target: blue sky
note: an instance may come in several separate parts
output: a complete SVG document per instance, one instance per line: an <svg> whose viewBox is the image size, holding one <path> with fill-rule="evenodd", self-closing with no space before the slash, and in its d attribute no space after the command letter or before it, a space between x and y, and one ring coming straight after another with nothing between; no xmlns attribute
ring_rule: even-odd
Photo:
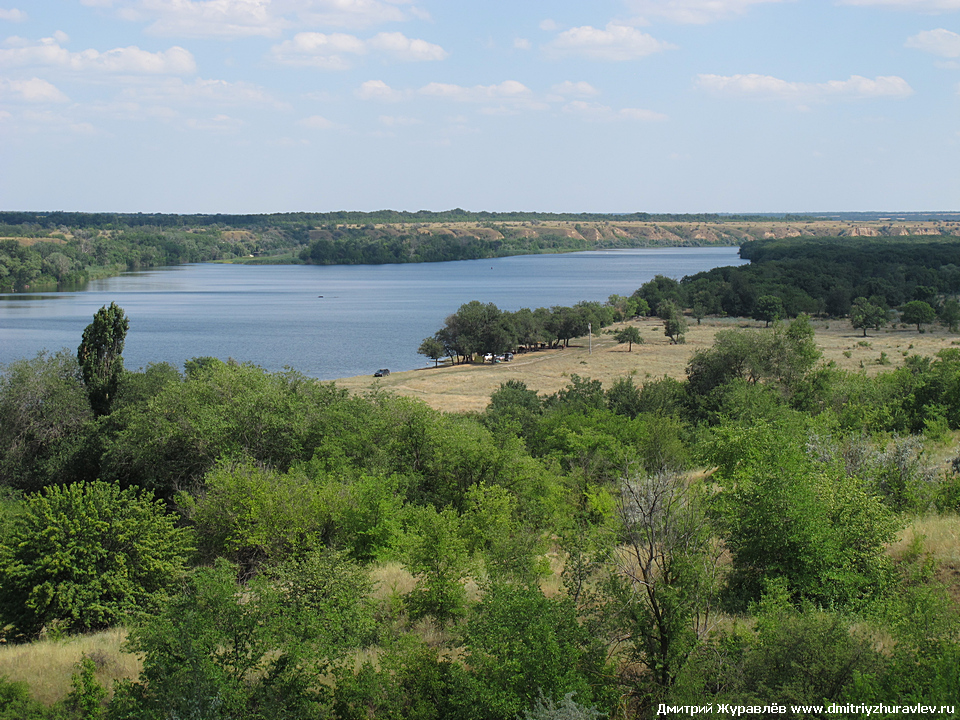
<svg viewBox="0 0 960 720"><path fill-rule="evenodd" d="M960 209L960 0L552 0L0 0L0 209L212 213L451 208L582 212L774 212Z"/></svg>

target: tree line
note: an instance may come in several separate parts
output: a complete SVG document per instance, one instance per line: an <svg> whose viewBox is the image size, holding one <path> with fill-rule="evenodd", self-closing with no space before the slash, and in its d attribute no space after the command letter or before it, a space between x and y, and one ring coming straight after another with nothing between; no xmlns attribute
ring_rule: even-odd
<svg viewBox="0 0 960 720"><path fill-rule="evenodd" d="M77 666L71 695L54 709L36 704L24 685L0 679L0 718L463 718L483 720L656 717L659 705L953 703L960 694L960 614L922 537L895 555L885 548L917 514L950 519L960 511L960 463L931 466L924 451L960 429L960 349L909 358L903 367L872 377L822 364L807 317L764 329L720 331L711 347L694 352L683 379L624 377L609 385L577 375L559 392L543 396L517 380L502 384L481 414L448 414L378 390L356 395L289 370L275 374L240 362L194 357L181 370L161 362L133 372L122 366L125 314L114 305L98 311L77 349L13 362L0 374L0 620L7 643L124 625L129 648L144 659L139 678L113 684L109 701L91 659ZM399 565L409 581L377 589L377 572ZM495 316L494 308L477 303L461 309L465 318Z"/></svg>
<svg viewBox="0 0 960 720"><path fill-rule="evenodd" d="M535 309L523 308L514 312L500 310L495 304L472 301L461 306L456 313L447 317L443 327L432 336L424 339L417 352L435 361L448 356L453 364L469 363L477 356L500 355L510 352L525 352L542 348L568 347L570 340L600 331L613 323L648 314L649 308L646 300L640 297L627 297L614 294L606 302L582 301L573 306L557 306ZM682 342L687 326L681 307L669 299L661 299L656 308L656 314L664 320L665 334L674 342ZM642 339L635 327L625 327L616 332L618 342L631 343L641 343Z"/></svg>
<svg viewBox="0 0 960 720"><path fill-rule="evenodd" d="M660 290L676 295L685 307L700 307L708 314L722 314L740 317L752 317L757 313L761 297L780 297L785 315L793 317L801 313L839 317L848 316L855 299L862 297L888 308L895 308L915 299L937 307L944 296L960 293L960 238L950 236L935 239L924 237L872 238L798 238L751 240L741 244L740 257L751 261L749 265L718 268L686 277L676 286Z"/></svg>
<svg viewBox="0 0 960 720"><path fill-rule="evenodd" d="M444 211L406 211L382 210L369 212L351 211L279 213L259 214L219 214L108 213L0 211L0 226L32 225L47 229L63 227L118 229L124 227L163 227L226 226L240 228L251 228L289 224L345 224L349 225L478 222L684 222L745 222L761 220L782 219L793 221L812 220L814 216L769 214L761 215L747 215L704 213L687 214L634 212L630 213L575 213L470 211L459 208Z"/></svg>
<svg viewBox="0 0 960 720"><path fill-rule="evenodd" d="M14 239L0 240L0 292L78 287L92 278L137 269L234 258L252 251L255 244L223 240L216 232L126 230L109 234L77 230L69 237L46 237L26 245Z"/></svg>

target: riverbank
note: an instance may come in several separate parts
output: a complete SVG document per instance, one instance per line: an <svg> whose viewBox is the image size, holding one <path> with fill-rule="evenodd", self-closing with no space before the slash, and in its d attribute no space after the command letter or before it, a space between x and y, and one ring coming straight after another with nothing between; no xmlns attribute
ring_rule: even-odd
<svg viewBox="0 0 960 720"><path fill-rule="evenodd" d="M663 322L657 318L642 318L613 326L602 334L573 340L568 348L519 354L511 362L495 364L444 365L403 372L394 372L385 378L358 376L335 381L338 386L357 393L378 389L421 399L433 408L448 412L480 412L488 405L490 395L508 380L519 380L542 395L554 393L566 386L573 374L602 381L606 389L618 378L632 376L636 384L666 376L683 380L687 364L695 351L712 346L717 331L734 328L763 329L763 323L740 318L705 318L700 326L691 321L684 344L674 344L663 334ZM908 354L934 355L941 350L960 345L960 336L939 327L930 327L921 335L914 327L897 325L868 333L866 338L846 320L815 320L816 342L823 355L822 361L835 363L840 368L872 375L901 365ZM628 345L616 343L611 333L628 324L637 326L645 342L628 350Z"/></svg>

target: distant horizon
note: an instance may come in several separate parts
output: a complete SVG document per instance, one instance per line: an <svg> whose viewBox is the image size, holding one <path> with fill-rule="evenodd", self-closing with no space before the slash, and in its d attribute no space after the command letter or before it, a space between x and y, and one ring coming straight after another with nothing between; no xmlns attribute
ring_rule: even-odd
<svg viewBox="0 0 960 720"><path fill-rule="evenodd" d="M457 206L440 210L421 208L417 210L390 208L380 208L376 210L347 209L327 210L298 210L255 212L178 212L156 211L33 209L2 209L0 213L46 215L54 214L93 215L207 217L228 216L251 217L294 215L329 215L342 214L375 215L381 213L415 214L426 213L440 215L459 212L497 216L509 215L578 216L583 215L592 216L622 217L635 215L668 216L768 217L772 218L805 217L828 219L851 216L884 216L876 219L894 219L915 217L960 216L960 210L926 210L922 211L880 210L862 211L858 210L808 211L714 211L679 212L645 210L625 211L591 211L499 210L469 209Z"/></svg>

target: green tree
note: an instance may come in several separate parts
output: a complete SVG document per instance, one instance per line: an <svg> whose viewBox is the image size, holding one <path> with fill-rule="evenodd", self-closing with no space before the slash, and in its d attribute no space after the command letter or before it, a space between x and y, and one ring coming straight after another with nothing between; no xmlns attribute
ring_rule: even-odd
<svg viewBox="0 0 960 720"><path fill-rule="evenodd" d="M691 393L702 398L710 394L716 388L739 379L754 385L764 379L775 380L786 388L793 388L812 368L821 355L814 342L814 332L807 316L802 314L785 327L778 322L772 334L753 330L724 330L717 333L712 347L696 351L687 366L688 388Z"/></svg>
<svg viewBox="0 0 960 720"><path fill-rule="evenodd" d="M674 302L670 300L664 300L657 307L657 316L664 321L664 334L675 344L681 342L687 329L687 323L679 306Z"/></svg>
<svg viewBox="0 0 960 720"><path fill-rule="evenodd" d="M679 307L683 305L683 289L677 281L671 278L659 274L641 286L638 290L634 292L631 298L637 301L646 301L649 310L654 310L659 314L659 307L664 302L670 302Z"/></svg>
<svg viewBox="0 0 960 720"><path fill-rule="evenodd" d="M460 534L460 520L454 510L448 509L438 513L432 506L427 506L419 512L407 557L406 565L417 579L417 585L406 598L412 617L417 618L431 614L441 626L463 615L466 608L466 591L463 583L468 574L469 560L466 545Z"/></svg>
<svg viewBox="0 0 960 720"><path fill-rule="evenodd" d="M65 704L75 715L80 720L98 720L104 716L104 702L109 692L99 683L95 676L96 665L92 659L85 655L77 665L77 670L71 675L71 691L67 696Z"/></svg>
<svg viewBox="0 0 960 720"><path fill-rule="evenodd" d="M693 305L691 309L691 314L697 321L697 325L700 325L702 320L707 314L707 308L702 302L696 301Z"/></svg>
<svg viewBox="0 0 960 720"><path fill-rule="evenodd" d="M795 603L806 599L818 605L855 608L880 595L890 583L890 563L883 550L899 530L900 522L880 498L867 491L864 482L831 458L824 463L807 455L808 438L801 427L761 421L745 427L728 426L717 429L708 458L720 467L713 477L726 488L720 496L722 534L732 557L731 598L740 603L758 599L767 581L780 577L787 585Z"/></svg>
<svg viewBox="0 0 960 720"><path fill-rule="evenodd" d="M461 519L469 550L483 559L487 576L501 580L511 580L532 585L544 572L540 558L543 552L539 535L530 522L524 523L520 513L518 498L502 486L482 484L473 488L468 492L466 511Z"/></svg>
<svg viewBox="0 0 960 720"><path fill-rule="evenodd" d="M84 452L85 427L92 416L89 402L79 378L79 369L75 358L65 350L54 355L40 353L36 358L16 361L5 367L0 379L0 484L32 491L54 482L67 480L79 467L76 457Z"/></svg>
<svg viewBox="0 0 960 720"><path fill-rule="evenodd" d="M619 344L628 343L628 352L632 352L632 344L636 343L641 345L644 341L637 326L627 326L616 331L614 335L615 338Z"/></svg>
<svg viewBox="0 0 960 720"><path fill-rule="evenodd" d="M618 415L622 415L632 418L636 417L641 411L641 392L630 377L622 377L617 379L606 393L607 407Z"/></svg>
<svg viewBox="0 0 960 720"><path fill-rule="evenodd" d="M464 643L469 655L469 691L466 698L474 718L513 718L533 706L541 694L556 698L572 691L587 702L591 701L595 692L602 695L603 653L592 652L594 642L586 628L578 623L575 604L567 597L546 598L538 587L494 582L471 613L463 629Z"/></svg>
<svg viewBox="0 0 960 720"><path fill-rule="evenodd" d="M31 696L30 687L26 681L11 681L5 676L0 676L0 720L59 720L59 714Z"/></svg>
<svg viewBox="0 0 960 720"><path fill-rule="evenodd" d="M49 488L24 500L24 507L0 548L0 620L13 626L17 639L34 638L43 627L58 624L73 633L104 628L122 621L136 610L157 610L170 586L182 573L191 542L188 530L178 527L174 517L165 512L161 503L134 488L123 490L113 484L98 482Z"/></svg>
<svg viewBox="0 0 960 720"><path fill-rule="evenodd" d="M633 318L637 315L637 303L635 299L616 294L613 294L608 297L607 303L614 311L614 321L619 322Z"/></svg>
<svg viewBox="0 0 960 720"><path fill-rule="evenodd" d="M867 329L872 328L878 330L886 324L887 317L887 313L885 308L879 304L875 304L866 298L862 297L858 297L853 302L850 312L851 325L856 329L863 329L863 337L867 337Z"/></svg>
<svg viewBox="0 0 960 720"><path fill-rule="evenodd" d="M490 395L490 403L484 412L484 420L491 428L500 425L510 424L515 427L519 426L519 432L524 437L530 437L535 430L538 420L542 413L542 403L536 391L528 389L525 383L519 380L508 380Z"/></svg>
<svg viewBox="0 0 960 720"><path fill-rule="evenodd" d="M785 312L783 301L779 296L773 295L763 295L758 298L752 315L754 319L766 322L764 327L769 327L770 322L784 318Z"/></svg>
<svg viewBox="0 0 960 720"><path fill-rule="evenodd" d="M944 301L940 309L939 316L940 323L948 328L952 332L956 332L960 324L960 301L956 298L951 297Z"/></svg>
<svg viewBox="0 0 960 720"><path fill-rule="evenodd" d="M261 574L242 587L236 583L237 567L221 560L212 568L198 568L186 580L180 593L174 596L159 613L133 628L128 639L128 648L143 655L143 669L137 682L119 687L111 707L112 718L160 720L173 717L219 719L321 718L329 698L318 676L329 671L347 649L363 646L369 639L372 621L366 594L371 590L365 571L336 553L313 552Z"/></svg>
<svg viewBox="0 0 960 720"><path fill-rule="evenodd" d="M268 373L257 366L217 362L189 371L186 381L167 383L144 407L123 409L110 416L123 426L108 441L102 459L101 478L139 484L171 499L178 489L193 487L220 459L248 457L284 472L297 460L309 459L323 439L341 436L359 443L371 405L363 398L348 403L345 391L307 379L295 372Z"/></svg>
<svg viewBox="0 0 960 720"><path fill-rule="evenodd" d="M936 317L936 312L928 303L921 300L914 300L907 303L901 307L901 318L902 322L916 325L919 332L923 332L922 325L932 323Z"/></svg>
<svg viewBox="0 0 960 720"><path fill-rule="evenodd" d="M77 355L83 381L87 391L91 407L97 416L108 415L119 386L123 373L122 353L129 322L121 308L112 302L109 307L104 306L95 313L93 321L84 331Z"/></svg>
<svg viewBox="0 0 960 720"><path fill-rule="evenodd" d="M419 347L417 352L435 361L435 367L438 366L439 359L445 356L446 351L442 342L435 337L428 337L423 340Z"/></svg>

